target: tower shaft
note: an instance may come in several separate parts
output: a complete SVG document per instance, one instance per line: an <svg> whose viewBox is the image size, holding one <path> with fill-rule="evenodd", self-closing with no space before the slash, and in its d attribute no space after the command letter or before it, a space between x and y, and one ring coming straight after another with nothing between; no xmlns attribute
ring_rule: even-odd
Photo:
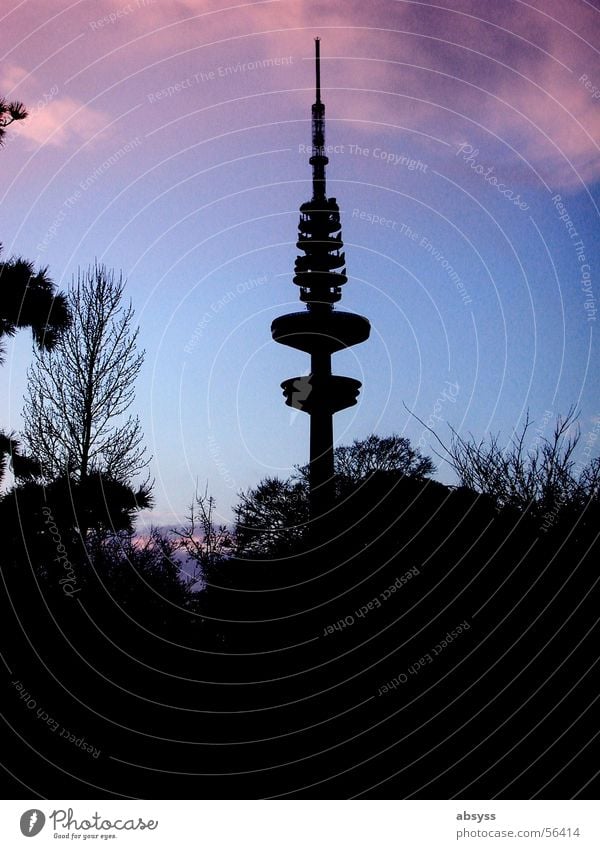
<svg viewBox="0 0 600 849"><path fill-rule="evenodd" d="M312 410L310 417L310 476L311 518L315 520L327 513L333 506L335 495L333 440L333 411L322 403ZM331 375L331 354L327 352L312 352L311 357L311 379L313 384L326 386Z"/></svg>

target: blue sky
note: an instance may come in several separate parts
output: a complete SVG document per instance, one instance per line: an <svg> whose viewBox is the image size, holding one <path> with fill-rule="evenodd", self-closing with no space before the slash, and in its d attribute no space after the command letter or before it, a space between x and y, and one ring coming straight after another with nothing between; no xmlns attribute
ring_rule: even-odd
<svg viewBox="0 0 600 849"><path fill-rule="evenodd" d="M596 333L599 259L600 11L585 1L482 4L469 1L348 3L336 8L284 0L233 5L217 2L68 3L33 0L4 12L5 51L0 81L4 96L25 101L32 115L11 133L2 155L0 234L5 256L19 254L46 266L60 287L96 258L126 275L147 355L134 406L144 423L157 506L143 521L167 524L181 521L196 486L208 484L227 520L237 492L268 474L286 475L308 456L308 418L284 406L279 382L307 371L308 357L270 341L271 319L298 307L293 271L299 205L310 197L310 108L313 96L313 36L322 37L322 82L331 152L327 191L341 206L349 281L339 308L364 313L373 325L369 342L334 357L334 372L359 378L364 384L358 406L335 416L336 441L399 431L417 442L424 430L406 408L425 420L436 413L436 431L445 438L450 424L461 433L512 435L527 411L548 436L553 416L578 403L583 441L595 445L600 411ZM1 375L2 425L18 430L32 340L24 334L10 341ZM441 466L440 479L453 479Z"/></svg>

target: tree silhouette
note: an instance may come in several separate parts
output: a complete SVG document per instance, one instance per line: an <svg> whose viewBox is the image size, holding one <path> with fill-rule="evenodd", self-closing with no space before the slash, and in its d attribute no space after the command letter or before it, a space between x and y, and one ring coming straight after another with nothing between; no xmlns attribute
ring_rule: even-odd
<svg viewBox="0 0 600 849"><path fill-rule="evenodd" d="M565 416L558 416L549 439L539 435L534 439L529 436L532 423L528 414L523 425L506 447L502 445L499 435L493 435L487 440L478 440L472 435L465 439L451 428L451 441L448 447L438 439L445 453L445 457L458 476L461 485L491 498L499 508L509 507L539 515L568 508L583 509L587 503L600 496L600 461L597 457L585 466L575 461L575 451L581 439L575 408L571 407Z"/></svg>
<svg viewBox="0 0 600 849"><path fill-rule="evenodd" d="M50 350L56 343L59 334L69 324L69 315L65 297L62 293L56 294L52 280L47 275L47 269L40 269L36 274L32 263L22 258L15 258L8 261L0 261L0 364L3 360L2 337L13 336L17 330L27 327L31 328L35 344L41 349ZM15 121L23 120L28 114L23 104L19 102L7 102L0 97L0 146L2 145L6 127ZM3 247L0 243L0 254Z"/></svg>
<svg viewBox="0 0 600 849"><path fill-rule="evenodd" d="M0 263L0 363L2 363L4 351L2 344L3 337L12 337L20 329L30 327L37 350L49 351L55 346L60 333L68 326L70 318L65 295L57 294L53 283L43 268L35 274L32 262L19 258ZM29 477L40 469L30 458L21 453L19 444L13 435L0 430L0 485L4 479L8 459L16 479ZM0 117L0 131L4 125ZM2 101L0 101L0 116L2 113Z"/></svg>
<svg viewBox="0 0 600 849"><path fill-rule="evenodd" d="M3 140L6 132L5 128L14 122L22 120L26 118L28 114L23 103L17 101L7 102L4 98L0 98L0 147L3 143Z"/></svg>
<svg viewBox="0 0 600 849"><path fill-rule="evenodd" d="M123 530L106 539L103 535L91 535L88 541L87 552L95 567L116 602L132 611L141 612L146 620L151 617L156 623L169 615L168 601L179 606L188 606L193 600L193 595L181 577L181 566L176 557L176 541L153 527L144 538L134 536L130 530Z"/></svg>
<svg viewBox="0 0 600 849"><path fill-rule="evenodd" d="M349 445L337 446L334 450L334 467L337 480L338 490L357 484L376 472L394 472L418 479L428 477L435 472L435 466L431 459L422 455L420 449L412 447L408 438L395 434L384 437L373 434L362 440L356 439ZM308 480L309 467L307 465L300 468L298 472L302 478Z"/></svg>
<svg viewBox="0 0 600 849"><path fill-rule="evenodd" d="M50 351L56 346L59 336L69 324L69 312L66 297L61 293L57 294L52 281L47 275L47 269L41 269L36 273L31 262L19 257L5 262L0 262L0 363L3 359L2 337L12 337L19 329L30 327L37 350Z"/></svg>
<svg viewBox="0 0 600 849"><path fill-rule="evenodd" d="M282 479L266 477L256 486L239 495L240 500L234 509L236 520L235 532L236 552L245 556L260 555L270 556L285 552L299 543L305 535L309 520L309 509L308 486L305 480Z"/></svg>
<svg viewBox="0 0 600 849"><path fill-rule="evenodd" d="M14 434L7 434L3 431L0 431L0 484L2 484L7 468L9 461L11 469L16 480L20 481L33 479L39 475L40 471L39 463L32 458L22 453L20 449L20 444Z"/></svg>
<svg viewBox="0 0 600 849"><path fill-rule="evenodd" d="M36 353L34 364L30 369L24 412L24 438L29 451L39 459L45 477L51 479L65 475L81 481L94 471L117 481L126 482L147 466L141 428L138 418L127 413L134 399L135 383L144 359L144 352L138 353L136 349L138 330L133 328L134 312L131 303L123 305L124 282L103 266L96 265L83 274L80 272L69 294L69 306L73 321L53 349Z"/></svg>
<svg viewBox="0 0 600 849"><path fill-rule="evenodd" d="M203 494L196 492L188 511L186 527L172 529L172 536L176 539L175 550L183 554L188 568L185 574L186 584L191 591L232 553L234 548L234 541L232 533L225 524L216 524L215 519L216 502L214 498L208 494L208 486Z"/></svg>
<svg viewBox="0 0 600 849"><path fill-rule="evenodd" d="M3 362L4 349L2 343L3 337L12 337L19 329L30 327L34 341L39 349L51 350L55 346L58 336L70 321L65 295L55 293L54 285L43 268L35 274L33 264L21 258L16 258L5 262L0 260L0 363ZM39 471L39 466L30 458L21 453L19 443L13 435L0 430L0 485L3 481L9 458L12 470L17 480L30 478ZM0 146L2 145L6 127L16 121L23 120L28 114L23 104L17 101L8 103L0 97Z"/></svg>
<svg viewBox="0 0 600 849"><path fill-rule="evenodd" d="M309 523L309 465L296 468L295 475L284 481L278 478L266 478L257 486L239 494L240 501L235 508L237 553L247 555L273 555L293 549L305 536ZM416 480L423 480L433 473L435 466L429 457L424 457L418 448L413 448L408 439L395 434L385 437L372 434L363 440L355 439L351 445L334 448L334 465L338 498L343 498L360 484L374 475L385 475L389 486L393 486L403 476Z"/></svg>

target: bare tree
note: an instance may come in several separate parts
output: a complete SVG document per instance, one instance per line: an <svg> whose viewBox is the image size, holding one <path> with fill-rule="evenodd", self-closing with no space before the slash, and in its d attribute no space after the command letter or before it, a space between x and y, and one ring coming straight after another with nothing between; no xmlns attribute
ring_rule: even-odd
<svg viewBox="0 0 600 849"><path fill-rule="evenodd" d="M571 407L565 416L558 416L550 438L539 435L534 439L528 437L532 423L528 414L523 425L507 445L503 445L498 434L478 441L471 434L465 439L452 428L450 444L446 445L434 434L444 453L438 455L447 461L457 474L460 485L491 497L499 507L510 507L540 513L559 510L568 506L582 507L591 499L598 498L600 494L600 462L595 460L583 467L575 459L574 455L581 438L575 408Z"/></svg>
<svg viewBox="0 0 600 849"><path fill-rule="evenodd" d="M215 524L215 499L208 495L208 485L203 495L196 492L187 516L187 525L182 529L173 529L172 534L178 538L176 549L184 554L188 570L185 580L186 587L191 590L200 582L208 576L213 568L232 555L234 546L233 536L225 524Z"/></svg>
<svg viewBox="0 0 600 849"><path fill-rule="evenodd" d="M81 481L94 471L116 480L127 481L147 466L139 417L127 413L134 399L135 383L144 359L144 352L137 352L136 346L139 329L133 327L134 312L131 303L123 305L124 283L122 277L115 281L113 272L98 264L79 274L68 295L68 305L73 320L51 351L35 351L34 365L29 370L24 412L24 441L29 452L38 459L44 476L53 479L64 474Z"/></svg>

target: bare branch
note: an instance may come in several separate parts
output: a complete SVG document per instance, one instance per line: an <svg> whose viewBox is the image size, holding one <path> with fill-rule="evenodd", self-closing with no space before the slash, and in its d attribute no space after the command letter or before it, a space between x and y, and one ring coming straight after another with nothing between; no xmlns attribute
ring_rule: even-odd
<svg viewBox="0 0 600 849"><path fill-rule="evenodd" d="M187 516L187 525L183 528L170 530L172 534L179 539L176 547L185 554L187 562L192 570L187 576L186 582L190 590L208 575L212 569L232 554L234 545L233 536L225 524L215 524L216 503L213 497L208 495L208 483L203 494L199 494L197 488Z"/></svg>
<svg viewBox="0 0 600 849"><path fill-rule="evenodd" d="M449 446L445 445L435 432L428 428L445 452L445 458L457 475L460 485L490 496L499 508L511 507L541 515L557 512L569 506L581 507L591 498L597 498L600 472L597 461L578 471L574 456L581 437L576 409L572 405L565 415L557 417L551 437L547 438L540 433L527 448L528 435L533 424L528 413L523 424L506 446L502 446L499 435L492 435L486 440L476 440L472 434L462 438L450 425L451 441Z"/></svg>

